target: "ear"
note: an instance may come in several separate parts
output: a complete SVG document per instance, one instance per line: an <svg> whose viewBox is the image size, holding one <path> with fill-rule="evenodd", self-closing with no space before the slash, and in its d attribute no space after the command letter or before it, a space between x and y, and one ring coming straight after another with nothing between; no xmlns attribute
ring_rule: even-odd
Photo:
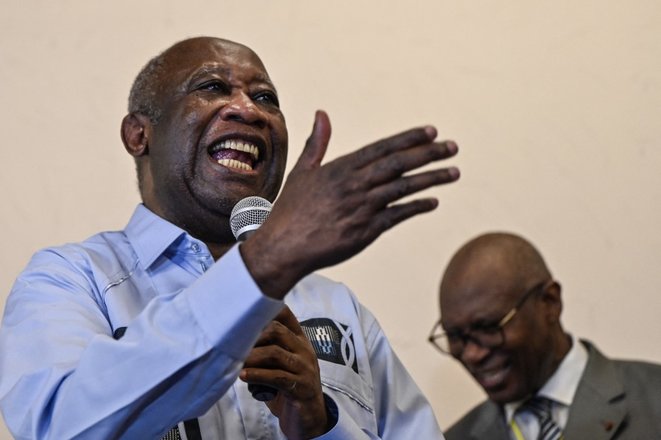
<svg viewBox="0 0 661 440"><path fill-rule="evenodd" d="M559 322L562 309L561 286L557 281L553 280L551 283L546 286L542 294L542 299L547 307L549 320L552 322Z"/></svg>
<svg viewBox="0 0 661 440"><path fill-rule="evenodd" d="M123 119L121 125L121 135L122 141L128 153L135 157L143 156L148 154L149 138L151 127L151 123L148 117L144 115L135 113L128 113Z"/></svg>

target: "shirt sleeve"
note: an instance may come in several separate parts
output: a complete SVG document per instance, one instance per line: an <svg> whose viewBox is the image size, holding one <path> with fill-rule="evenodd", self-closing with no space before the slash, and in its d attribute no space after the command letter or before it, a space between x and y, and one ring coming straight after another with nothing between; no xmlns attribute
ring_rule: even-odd
<svg viewBox="0 0 661 440"><path fill-rule="evenodd" d="M264 296L251 278L235 246L191 286L174 294L155 296L127 328L123 338L115 340L104 310L93 300L86 271L54 251L43 251L37 254L17 280L7 302L0 332L0 402L7 425L16 438L45 439L83 438L157 438L179 421L201 415L226 392L238 376L242 363L262 329L280 310L283 303Z"/></svg>

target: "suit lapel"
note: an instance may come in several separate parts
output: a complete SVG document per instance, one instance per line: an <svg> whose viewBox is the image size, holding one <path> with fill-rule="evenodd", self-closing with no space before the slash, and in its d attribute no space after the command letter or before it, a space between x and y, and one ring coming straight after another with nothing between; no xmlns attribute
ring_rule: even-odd
<svg viewBox="0 0 661 440"><path fill-rule="evenodd" d="M621 382L611 361L603 356L596 348L586 341L581 341L588 349L589 359L570 409L569 416L565 430L565 438L587 438L595 440L607 440L612 439L627 415L626 396Z"/></svg>
<svg viewBox="0 0 661 440"><path fill-rule="evenodd" d="M485 402L479 422L474 424L470 432L471 439L478 440L510 440L509 428L506 425L504 421L504 416L500 407L500 406L490 401Z"/></svg>

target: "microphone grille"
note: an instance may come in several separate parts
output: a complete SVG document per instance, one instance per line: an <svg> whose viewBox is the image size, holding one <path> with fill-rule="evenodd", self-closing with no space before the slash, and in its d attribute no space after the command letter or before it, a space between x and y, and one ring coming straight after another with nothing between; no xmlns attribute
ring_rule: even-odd
<svg viewBox="0 0 661 440"><path fill-rule="evenodd" d="M232 210L230 217L230 226L233 234L239 241L241 236L247 232L257 229L266 219L271 211L272 205L269 201L261 197L255 196L250 196L239 201Z"/></svg>

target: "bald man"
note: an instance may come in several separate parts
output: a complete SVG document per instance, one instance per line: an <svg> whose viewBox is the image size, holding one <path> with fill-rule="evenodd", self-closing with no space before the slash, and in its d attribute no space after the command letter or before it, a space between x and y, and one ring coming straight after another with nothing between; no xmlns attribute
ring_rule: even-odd
<svg viewBox="0 0 661 440"><path fill-rule="evenodd" d="M608 359L586 340L578 340L563 329L560 318L562 310L561 286L552 276L543 258L534 246L522 237L508 233L487 233L470 241L460 248L452 258L442 278L440 289L441 318L432 331L429 339L442 353L449 354L461 363L487 394L488 399L470 411L446 432L446 437L451 440L619 439L634 440L660 438L661 432L661 366L648 363Z"/></svg>
<svg viewBox="0 0 661 440"><path fill-rule="evenodd" d="M63 439L312 439L442 439L432 409L398 359L374 317L346 287L312 272L352 257L397 223L436 208L437 200L423 197L399 203L401 197L458 179L457 170L444 168L415 172L420 167L456 154L455 143L435 141L436 131L432 126L413 128L321 165L330 139L330 118L322 111L317 112L311 135L264 224L239 246L231 231L229 219L233 207L246 196L259 196L273 202L282 185L288 151L288 134L277 91L259 57L249 47L220 38L200 37L179 42L150 61L135 80L120 131L125 150L135 159L142 201L123 230L102 232L80 243L54 247L38 252L19 276L8 299L0 335L0 405L7 425L16 438ZM262 402L252 398L247 384L269 386L275 393L256 393Z"/></svg>

